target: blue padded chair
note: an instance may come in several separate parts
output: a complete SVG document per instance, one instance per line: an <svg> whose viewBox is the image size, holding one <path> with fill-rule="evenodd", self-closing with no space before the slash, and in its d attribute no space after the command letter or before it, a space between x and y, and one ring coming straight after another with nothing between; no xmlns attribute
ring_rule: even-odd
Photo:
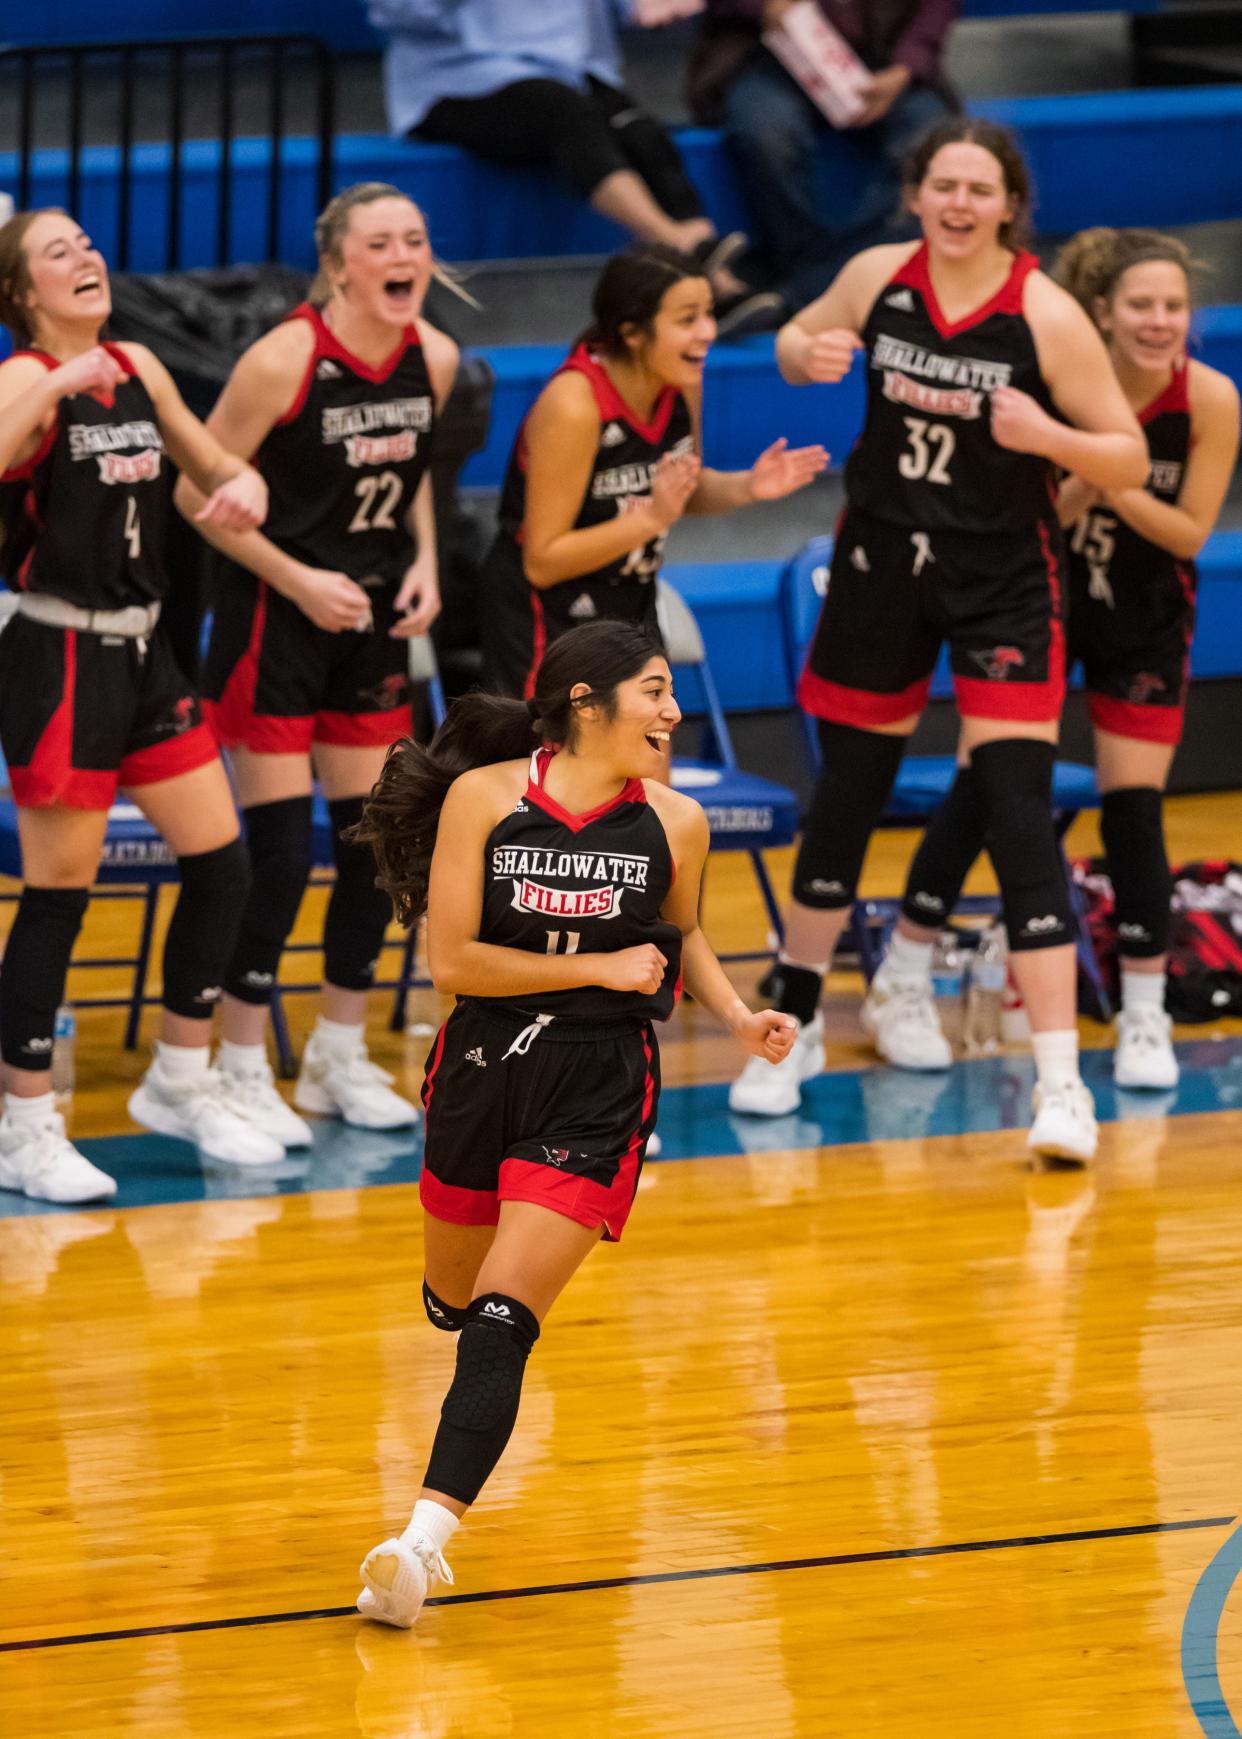
<svg viewBox="0 0 1242 1739"><path fill-rule="evenodd" d="M811 539L788 563L782 579L780 597L790 689L795 690L828 587L834 538L828 535ZM892 827L925 826L946 795L956 774L955 757L907 755L903 760L880 826ZM1057 760L1053 771L1053 813L1059 840L1081 811L1099 808L1100 799L1094 769L1081 764ZM895 920L899 903L891 899L859 902L852 913L849 934L868 982L881 961L881 937ZM1105 1019L1110 1013L1109 1001L1091 941L1081 894L1065 866L1077 922L1077 952L1080 970L1089 979ZM959 902L958 911L997 914L1000 905L993 896L965 896ZM804 714L808 743L813 765L819 766L819 743L814 720Z"/></svg>
<svg viewBox="0 0 1242 1739"><path fill-rule="evenodd" d="M801 809L795 793L771 780L740 770L699 627L688 604L667 581L659 580L657 602L659 624L671 666L679 680L679 697L691 710L703 710L703 753L699 758L673 757L672 784L698 800L707 815L712 851L744 851L748 855L774 934L783 937L782 917L762 855L764 848L790 845L797 836Z"/></svg>

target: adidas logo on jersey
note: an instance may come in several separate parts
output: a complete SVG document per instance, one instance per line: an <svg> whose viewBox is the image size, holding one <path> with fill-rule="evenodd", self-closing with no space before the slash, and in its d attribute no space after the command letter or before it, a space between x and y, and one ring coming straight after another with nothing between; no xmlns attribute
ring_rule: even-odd
<svg viewBox="0 0 1242 1739"><path fill-rule="evenodd" d="M316 378L320 380L329 380L341 378L342 372L339 366L330 359L322 359L316 367Z"/></svg>
<svg viewBox="0 0 1242 1739"><path fill-rule="evenodd" d="M914 301L912 293L909 288L900 288L884 298L884 306L893 308L903 311L912 312L914 308Z"/></svg>
<svg viewBox="0 0 1242 1739"><path fill-rule="evenodd" d="M517 814L525 814L529 812L529 808L524 799L520 798L515 805L512 813Z"/></svg>
<svg viewBox="0 0 1242 1739"><path fill-rule="evenodd" d="M597 615L596 605L589 594L583 592L569 608L568 615L578 621L593 620Z"/></svg>
<svg viewBox="0 0 1242 1739"><path fill-rule="evenodd" d="M481 1047L477 1047L469 1050L465 1054L465 1060L469 1061L477 1066L481 1068L486 1068L487 1064Z"/></svg>
<svg viewBox="0 0 1242 1739"><path fill-rule="evenodd" d="M603 429L600 436L599 445L603 447L612 447L622 444L626 437L625 432L621 425L615 422L610 422Z"/></svg>
<svg viewBox="0 0 1242 1739"><path fill-rule="evenodd" d="M851 552L850 557L851 564L857 571L867 573L871 571L868 557L862 546L856 545Z"/></svg>
<svg viewBox="0 0 1242 1739"><path fill-rule="evenodd" d="M507 1305L499 1305L489 1301L483 1305L483 1315L509 1320L511 1319L511 1313Z"/></svg>

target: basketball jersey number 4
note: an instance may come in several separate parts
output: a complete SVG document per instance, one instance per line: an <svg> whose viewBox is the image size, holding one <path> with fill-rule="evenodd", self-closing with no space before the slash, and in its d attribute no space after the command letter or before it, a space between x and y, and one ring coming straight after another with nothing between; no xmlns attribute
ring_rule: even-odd
<svg viewBox="0 0 1242 1739"><path fill-rule="evenodd" d="M925 480L932 483L946 485L950 483L949 465L955 450L956 437L952 427L942 423L929 423L924 419L907 416L903 418L908 434L909 450L902 453L898 460L898 468L901 475L908 480Z"/></svg>

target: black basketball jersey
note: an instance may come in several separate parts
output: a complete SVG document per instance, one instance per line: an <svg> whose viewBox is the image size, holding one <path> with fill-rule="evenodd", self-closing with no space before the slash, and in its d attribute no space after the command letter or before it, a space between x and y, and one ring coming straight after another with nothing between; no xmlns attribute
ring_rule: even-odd
<svg viewBox="0 0 1242 1739"><path fill-rule="evenodd" d="M1040 371L1034 339L1023 311L1024 284L1039 262L1028 252L1016 255L1007 281L989 302L958 322L945 320L930 280L927 245L923 243L880 292L861 332L867 359L867 406L863 430L846 464L845 481L849 503L881 519L914 529L987 533L1019 532L1052 518L1053 468L1045 458L1005 450L993 437L990 424L989 394L1002 385L1023 390L1056 416Z"/></svg>
<svg viewBox="0 0 1242 1739"><path fill-rule="evenodd" d="M533 588L526 578L521 555L526 507L527 432L523 423L510 460L500 504L500 535L487 571L486 606L507 618L514 637L537 649L536 663L548 643L574 626L597 618L622 619L655 625L655 581L661 565L666 536L663 532L599 569L548 588ZM661 391L649 422L642 422L621 396L598 359L584 347L577 348L557 372L578 371L590 382L600 416L600 432L589 478L572 529L584 529L605 523L650 497L653 471L664 454L693 452L694 438L689 409L683 395L670 386Z"/></svg>
<svg viewBox="0 0 1242 1739"><path fill-rule="evenodd" d="M315 567L343 572L360 581L374 575L396 586L417 552L406 518L427 467L436 418L434 395L417 327L407 326L394 353L378 368L370 367L341 346L316 309L307 303L288 316L310 322L316 340L298 396L290 410L269 431L253 460L269 484L271 506L262 532L294 559Z"/></svg>
<svg viewBox="0 0 1242 1739"><path fill-rule="evenodd" d="M10 588L54 595L87 610L112 610L161 600L169 586L162 557L170 491L163 473L164 445L149 392L123 350L110 343L104 347L125 372L109 407L84 393L60 400L52 425L31 459L0 477L0 570ZM31 350L50 371L60 365L53 356Z"/></svg>
<svg viewBox="0 0 1242 1739"><path fill-rule="evenodd" d="M659 817L648 803L641 780L633 778L613 800L582 816L568 814L542 787L553 752L544 748L533 755L526 793L491 832L485 850L485 882L479 940L492 944L541 954L610 952L654 942L670 962L660 989L653 997L592 986L540 994L537 1010L577 1019L666 1019L674 1006L680 982L681 934L659 914L676 874L667 838ZM529 1009L535 998L487 999L490 1006L509 1005Z"/></svg>
<svg viewBox="0 0 1242 1739"><path fill-rule="evenodd" d="M1106 508L1096 507L1079 517L1067 534L1071 585L1109 606L1115 605L1115 588L1121 587L1130 601L1149 595L1165 597L1194 590L1196 578L1195 563L1179 558L1142 536ZM1191 427L1187 361L1183 358L1175 367L1169 385L1138 415L1147 441L1151 465L1146 487L1158 500L1174 506L1180 494L1190 447Z"/></svg>

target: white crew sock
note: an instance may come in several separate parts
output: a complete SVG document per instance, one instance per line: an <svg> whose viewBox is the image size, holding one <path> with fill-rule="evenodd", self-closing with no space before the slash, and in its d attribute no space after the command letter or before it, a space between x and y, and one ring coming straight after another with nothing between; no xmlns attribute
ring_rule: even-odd
<svg viewBox="0 0 1242 1739"><path fill-rule="evenodd" d="M409 1546L430 1545L436 1553L441 1554L459 1525L461 1519L436 1501L420 1498L416 1503L409 1523L400 1537L402 1542Z"/></svg>
<svg viewBox="0 0 1242 1739"><path fill-rule="evenodd" d="M173 1084L187 1085L200 1080L210 1072L210 1050L208 1046L198 1047L175 1046L162 1041L156 1041L155 1051L159 1072Z"/></svg>
<svg viewBox="0 0 1242 1739"><path fill-rule="evenodd" d="M1134 1010L1151 1007L1164 1011L1166 976L1165 972L1153 973L1140 973L1122 969L1121 977L1122 1003L1123 1010Z"/></svg>
<svg viewBox="0 0 1242 1739"><path fill-rule="evenodd" d="M12 1124L32 1124L41 1120L56 1110L55 1095L51 1090L39 1095L20 1097L10 1092L5 1099L5 1114Z"/></svg>
<svg viewBox="0 0 1242 1739"><path fill-rule="evenodd" d="M365 1027L363 1023L353 1024L344 1024L333 1021L321 1014L317 1016L314 1034L329 1050L339 1053L350 1053L365 1045Z"/></svg>
<svg viewBox="0 0 1242 1739"><path fill-rule="evenodd" d="M1078 1060L1078 1035L1075 1029L1032 1033L1031 1041L1039 1085L1046 1090L1053 1090L1078 1083L1080 1079Z"/></svg>
<svg viewBox="0 0 1242 1739"><path fill-rule="evenodd" d="M897 929L892 934L880 969L887 978L905 981L930 982L934 944L930 942L921 942L906 936Z"/></svg>
<svg viewBox="0 0 1242 1739"><path fill-rule="evenodd" d="M217 1063L227 1073L240 1076L267 1072L267 1053L265 1043L245 1045L222 1039L218 1048Z"/></svg>

